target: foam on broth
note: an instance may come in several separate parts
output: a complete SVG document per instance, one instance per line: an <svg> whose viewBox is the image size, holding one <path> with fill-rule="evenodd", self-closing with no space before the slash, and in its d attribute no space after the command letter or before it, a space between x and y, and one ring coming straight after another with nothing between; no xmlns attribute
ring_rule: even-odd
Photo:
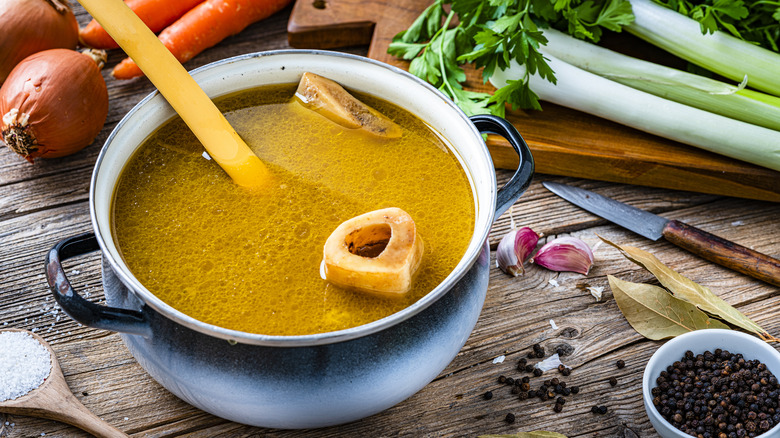
<svg viewBox="0 0 780 438"><path fill-rule="evenodd" d="M156 296L178 310L201 321L226 328L269 335L299 335L328 332L357 326L385 317L414 303L441 282L452 270L464 254L474 229L474 201L468 179L454 155L429 127L409 113L389 103L358 94L360 99L387 115L403 128L403 138L391 140L380 139L341 127L292 101L295 85L265 87L217 99L217 105L255 153L266 163L274 176L272 185L257 193L236 186L215 163L204 158L202 146L178 117L164 125L145 142L123 170L114 197L113 221L116 242L133 275ZM411 292L402 299L380 298L335 287L319 277L324 241L341 222L365 212L392 206L401 208L413 216L426 249Z"/></svg>

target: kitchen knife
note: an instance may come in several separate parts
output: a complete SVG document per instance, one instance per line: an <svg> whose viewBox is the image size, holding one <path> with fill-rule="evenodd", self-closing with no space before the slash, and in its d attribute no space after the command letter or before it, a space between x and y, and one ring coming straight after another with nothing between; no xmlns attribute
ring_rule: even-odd
<svg viewBox="0 0 780 438"><path fill-rule="evenodd" d="M544 187L566 200L590 212L652 240L657 240L663 237L669 242L700 256L710 261L774 285L780 286L780 261L676 220L671 220L580 188L552 182L543 182Z"/></svg>

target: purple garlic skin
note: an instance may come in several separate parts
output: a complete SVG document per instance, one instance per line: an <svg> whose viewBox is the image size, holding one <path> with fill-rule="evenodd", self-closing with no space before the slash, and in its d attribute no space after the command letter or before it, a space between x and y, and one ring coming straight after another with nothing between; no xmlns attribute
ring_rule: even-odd
<svg viewBox="0 0 780 438"><path fill-rule="evenodd" d="M556 271L569 271L587 275L594 262L594 258L591 248L583 241L573 237L561 237L547 243L541 248L532 261L532 262L551 270Z"/></svg>
<svg viewBox="0 0 780 438"><path fill-rule="evenodd" d="M540 236L529 227L522 227L522 228L510 231L500 241L496 251L496 259L498 267L504 272L513 276L523 275L525 271L523 264L528 258L536 247Z"/></svg>

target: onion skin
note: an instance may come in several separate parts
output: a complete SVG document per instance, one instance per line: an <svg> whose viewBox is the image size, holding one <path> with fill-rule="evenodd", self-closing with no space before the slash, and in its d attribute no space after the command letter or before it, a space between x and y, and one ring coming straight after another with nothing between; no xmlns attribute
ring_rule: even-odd
<svg viewBox="0 0 780 438"><path fill-rule="evenodd" d="M0 132L6 145L32 163L35 157L52 158L65 156L76 152L91 144L104 125L108 110L108 95L106 85L97 62L89 55L66 49L51 49L34 54L26 58L16 66L0 89L0 114L2 121Z"/></svg>
<svg viewBox="0 0 780 438"><path fill-rule="evenodd" d="M2 84L16 64L28 56L43 50L58 48L64 48L75 49L78 43L78 24L67 0L0 0L0 84Z"/></svg>

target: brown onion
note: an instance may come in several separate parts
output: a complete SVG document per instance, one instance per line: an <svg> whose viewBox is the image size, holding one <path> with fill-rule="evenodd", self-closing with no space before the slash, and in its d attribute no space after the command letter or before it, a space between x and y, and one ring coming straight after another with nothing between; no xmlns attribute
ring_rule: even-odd
<svg viewBox="0 0 780 438"><path fill-rule="evenodd" d="M67 0L0 0L0 85L4 81L14 66L29 55L45 50L55 48L67 48L74 49L78 42L78 24Z"/></svg>
<svg viewBox="0 0 780 438"><path fill-rule="evenodd" d="M2 118L0 133L5 144L32 163L36 157L53 158L75 153L91 143L101 130L106 118L108 109L108 95L106 85L100 70L105 59L105 51L89 51L82 53L66 49L51 49L34 54L26 58L14 68L0 89L0 114Z"/></svg>

